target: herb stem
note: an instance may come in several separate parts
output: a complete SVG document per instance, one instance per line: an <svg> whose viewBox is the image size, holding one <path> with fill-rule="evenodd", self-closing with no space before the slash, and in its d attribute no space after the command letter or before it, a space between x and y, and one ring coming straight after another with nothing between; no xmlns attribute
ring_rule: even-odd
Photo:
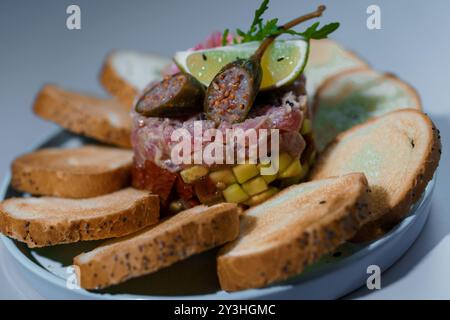
<svg viewBox="0 0 450 320"><path fill-rule="evenodd" d="M321 16L326 9L325 5L320 5L317 10L292 20L285 24L279 27L282 30L288 30L297 25L305 21L316 18ZM265 51L272 43L275 39L281 33L278 33L265 38L257 50L252 57L255 61L260 61Z"/></svg>

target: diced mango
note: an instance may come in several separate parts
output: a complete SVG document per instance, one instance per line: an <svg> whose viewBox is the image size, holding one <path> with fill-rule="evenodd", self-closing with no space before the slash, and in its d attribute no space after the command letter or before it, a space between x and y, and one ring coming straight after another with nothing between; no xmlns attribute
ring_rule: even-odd
<svg viewBox="0 0 450 320"><path fill-rule="evenodd" d="M303 122L302 127L300 132L302 136L309 134L312 130L312 123L310 119L305 118Z"/></svg>
<svg viewBox="0 0 450 320"><path fill-rule="evenodd" d="M291 156L287 153L283 152L285 153L280 154L278 164L279 164L278 169L278 176L280 176L288 167L292 161L293 160Z"/></svg>
<svg viewBox="0 0 450 320"><path fill-rule="evenodd" d="M309 171L310 165L307 163L305 163L302 167L302 171L300 175L300 179L301 179L305 178Z"/></svg>
<svg viewBox="0 0 450 320"><path fill-rule="evenodd" d="M224 190L223 191L223 197L224 195L226 201L228 202L235 203L240 203L244 202L249 199L249 197L246 192L242 189L240 185L236 184L232 184Z"/></svg>
<svg viewBox="0 0 450 320"><path fill-rule="evenodd" d="M266 164L260 163L258 164L257 167L260 171L260 173L262 168L266 168L270 167L271 163L270 162L268 163L264 163Z"/></svg>
<svg viewBox="0 0 450 320"><path fill-rule="evenodd" d="M308 164L311 165L313 164L316 158L317 153L315 149L311 154L308 160Z"/></svg>
<svg viewBox="0 0 450 320"><path fill-rule="evenodd" d="M300 176L295 176L297 177L292 177L284 179L281 180L280 184L280 188L285 188L295 184L298 184L300 182L301 178Z"/></svg>
<svg viewBox="0 0 450 320"><path fill-rule="evenodd" d="M270 187L270 188L263 192L253 196L243 203L249 206L251 206L256 205L265 201L277 193L278 193L279 190L275 187Z"/></svg>
<svg viewBox="0 0 450 320"><path fill-rule="evenodd" d="M300 174L296 176L287 178L281 180L280 187L283 188L296 184L297 184L304 179L307 174L309 170L309 166L306 162L306 164L302 165L302 169Z"/></svg>
<svg viewBox="0 0 450 320"><path fill-rule="evenodd" d="M269 184L274 181L276 180L277 176L277 174L272 174L274 175L262 175L262 177L265 181L268 185Z"/></svg>
<svg viewBox="0 0 450 320"><path fill-rule="evenodd" d="M262 192L268 189L268 187L266 181L262 178L264 177L256 177L242 184L243 189L248 195L252 196Z"/></svg>
<svg viewBox="0 0 450 320"><path fill-rule="evenodd" d="M217 184L218 183L222 183L228 186L232 184L236 183L236 180L233 173L231 169L222 169L210 173L209 176L212 181Z"/></svg>
<svg viewBox="0 0 450 320"><path fill-rule="evenodd" d="M235 176L238 182L241 184L245 182L258 175L259 174L259 170L255 164L241 164L236 166L232 169Z"/></svg>
<svg viewBox="0 0 450 320"><path fill-rule="evenodd" d="M279 174L279 178L281 179L294 177L299 176L302 172L302 167L299 159L298 159L296 160L295 160L283 171Z"/></svg>
<svg viewBox="0 0 450 320"><path fill-rule="evenodd" d="M208 174L209 171L207 167L201 166L192 166L192 167L185 169L180 172L180 174L184 182L188 184L191 184Z"/></svg>
<svg viewBox="0 0 450 320"><path fill-rule="evenodd" d="M260 170L260 174L267 184L271 183L272 182L277 179L277 174L267 175L263 175L262 172L262 168L266 168L271 166L271 163L267 163L269 164L258 164L258 169Z"/></svg>

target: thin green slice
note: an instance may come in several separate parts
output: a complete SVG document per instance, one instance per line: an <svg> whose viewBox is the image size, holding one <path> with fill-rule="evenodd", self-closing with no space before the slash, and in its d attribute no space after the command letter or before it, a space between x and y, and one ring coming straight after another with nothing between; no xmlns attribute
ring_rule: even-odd
<svg viewBox="0 0 450 320"><path fill-rule="evenodd" d="M261 90L263 90L288 84L295 80L303 71L306 65L309 49L309 43L304 40L277 40L268 48L263 57L261 63L263 70L263 77L261 86ZM179 68L185 72L189 73L195 77L202 83L207 86L218 72L227 64L234 61L239 58L244 59L249 58L256 50L261 43L257 42L248 43L228 46L196 51L184 51L176 53L174 59Z"/></svg>

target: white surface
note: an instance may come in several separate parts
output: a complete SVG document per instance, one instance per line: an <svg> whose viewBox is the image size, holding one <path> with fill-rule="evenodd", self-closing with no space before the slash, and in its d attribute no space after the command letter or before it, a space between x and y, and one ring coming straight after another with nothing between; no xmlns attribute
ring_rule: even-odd
<svg viewBox="0 0 450 320"><path fill-rule="evenodd" d="M33 116L30 109L35 94L42 84L50 81L72 88L103 94L96 77L105 54L115 48L146 50L169 55L178 50L190 47L213 30L220 30L226 27L246 27L259 0L247 1L194 0L187 7L184 1L133 1L132 6L128 1L110 0L85 1L77 0L82 10L82 31L69 31L65 29L67 1L49 1L1 0L0 5L0 133L1 140L0 172L7 172L10 162L15 156L28 150L36 141L48 135L56 127ZM450 31L450 2L446 0L423 1L419 0L341 0L323 2L328 5L326 21L338 20L343 23L335 38L364 57L377 70L394 72L418 89L425 108L441 131L443 150L431 215L421 236L403 258L382 276L382 290L374 292L359 290L349 297L365 299L450 298L450 244L449 240L450 224L449 188L450 178L450 113L449 109L450 93L448 81L450 74L450 42L448 38ZM283 21L293 17L294 13L314 8L320 1L277 0L272 2L269 17L278 17ZM20 298L21 292L32 292L23 281L14 278L12 287L6 280L4 272L0 271L0 298ZM369 31L366 27L366 7L376 2L382 9L382 30ZM233 1L240 4L238 11L229 3ZM3 265L3 249L0 245L0 261Z"/></svg>

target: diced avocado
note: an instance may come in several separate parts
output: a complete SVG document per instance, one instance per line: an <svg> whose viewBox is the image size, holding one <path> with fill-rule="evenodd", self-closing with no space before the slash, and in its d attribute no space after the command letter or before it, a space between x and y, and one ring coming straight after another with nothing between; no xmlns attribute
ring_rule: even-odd
<svg viewBox="0 0 450 320"><path fill-rule="evenodd" d="M276 180L277 176L277 174L272 174L274 175L262 175L262 177L265 181L268 184Z"/></svg>
<svg viewBox="0 0 450 320"><path fill-rule="evenodd" d="M308 161L308 164L311 165L313 164L316 158L317 153L315 149L311 154Z"/></svg>
<svg viewBox="0 0 450 320"><path fill-rule="evenodd" d="M270 162L268 163L263 163L265 164L261 163L258 163L257 167L260 171L260 173L262 168L266 168L270 167L271 163Z"/></svg>
<svg viewBox="0 0 450 320"><path fill-rule="evenodd" d="M304 163L306 164L302 165L302 171L300 175L300 179L301 179L305 178L309 171L310 165L308 163Z"/></svg>
<svg viewBox="0 0 450 320"><path fill-rule="evenodd" d="M242 184L243 189L248 195L252 196L262 192L268 189L268 187L266 181L262 178L264 177L256 177Z"/></svg>
<svg viewBox="0 0 450 320"><path fill-rule="evenodd" d="M246 192L242 189L240 185L236 184L232 184L224 190L223 191L223 197L224 195L226 201L228 202L235 203L241 203L249 199L249 197Z"/></svg>
<svg viewBox="0 0 450 320"><path fill-rule="evenodd" d="M236 180L231 169L222 169L210 173L209 176L212 181L217 184L218 183L222 183L228 186L232 184L236 183Z"/></svg>
<svg viewBox="0 0 450 320"><path fill-rule="evenodd" d="M208 174L208 168L207 168L203 166L192 166L192 167L185 169L180 172L180 174L184 182L188 184L191 184Z"/></svg>
<svg viewBox="0 0 450 320"><path fill-rule="evenodd" d="M297 177L292 177L284 179L282 179L280 184L280 188L285 188L295 184L298 184L300 182L301 178L300 176L295 176Z"/></svg>
<svg viewBox="0 0 450 320"><path fill-rule="evenodd" d="M281 179L294 177L299 176L302 172L302 167L299 159L298 159L296 160L295 160L283 171L279 174L279 178Z"/></svg>
<svg viewBox="0 0 450 320"><path fill-rule="evenodd" d="M281 180L280 187L283 188L287 187L291 185L297 184L302 180L304 179L307 174L309 170L309 166L306 162L306 164L302 165L302 169L300 174L296 176L287 178Z"/></svg>
<svg viewBox="0 0 450 320"><path fill-rule="evenodd" d="M235 176L238 182L241 184L258 175L259 171L256 165L254 164L241 164L236 166L232 169Z"/></svg>
<svg viewBox="0 0 450 320"><path fill-rule="evenodd" d="M278 193L279 190L275 187L270 187L270 188L263 192L253 196L243 203L249 206L251 206L256 205L265 201L277 193Z"/></svg>
<svg viewBox="0 0 450 320"><path fill-rule="evenodd" d="M279 162L278 160L279 165L278 172L278 176L280 176L288 167L292 161L293 160L291 156L287 153L283 152L285 153L280 154L279 157Z"/></svg>
<svg viewBox="0 0 450 320"><path fill-rule="evenodd" d="M300 132L302 136L309 134L312 130L312 123L310 119L305 118L302 125L301 132Z"/></svg>
<svg viewBox="0 0 450 320"><path fill-rule="evenodd" d="M271 166L271 163L267 163L269 164L258 164L258 169L260 170L260 174L267 184L268 184L272 182L277 179L277 174L267 175L262 175L262 168L266 168Z"/></svg>

